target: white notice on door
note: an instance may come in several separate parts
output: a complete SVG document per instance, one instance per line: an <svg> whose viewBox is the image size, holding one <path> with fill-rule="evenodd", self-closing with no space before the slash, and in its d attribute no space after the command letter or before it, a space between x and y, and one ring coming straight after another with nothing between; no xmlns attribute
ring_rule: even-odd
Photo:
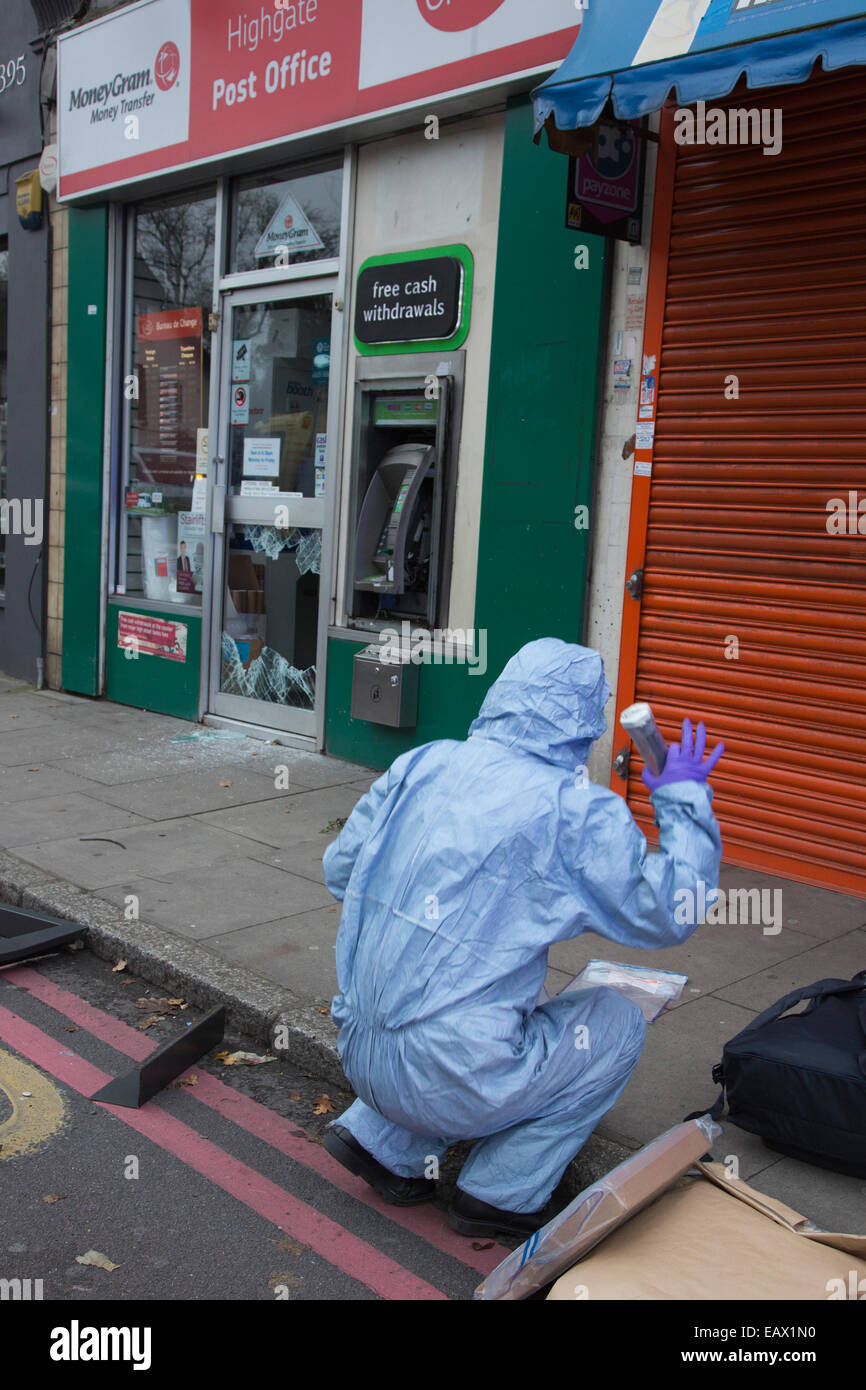
<svg viewBox="0 0 866 1390"><path fill-rule="evenodd" d="M250 380L251 351L250 346L251 338L233 339L232 360L232 382L244 382Z"/></svg>
<svg viewBox="0 0 866 1390"><path fill-rule="evenodd" d="M241 497L250 497L275 496L279 495L279 490L276 485L267 481L243 479L241 483Z"/></svg>
<svg viewBox="0 0 866 1390"><path fill-rule="evenodd" d="M243 473L245 477L262 478L278 477L279 471L280 437L268 438L244 438Z"/></svg>

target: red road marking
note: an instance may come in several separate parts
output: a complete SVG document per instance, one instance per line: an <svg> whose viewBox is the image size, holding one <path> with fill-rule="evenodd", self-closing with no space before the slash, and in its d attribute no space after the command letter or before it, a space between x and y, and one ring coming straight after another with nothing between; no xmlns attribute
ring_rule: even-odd
<svg viewBox="0 0 866 1390"><path fill-rule="evenodd" d="M103 1108L276 1226L300 1240L334 1266L387 1300L447 1300L445 1294L292 1195L155 1105L139 1111L105 1104ZM77 1055L63 1056L58 1041L0 1005L0 1038L49 1073L87 1098L112 1078Z"/></svg>
<svg viewBox="0 0 866 1390"><path fill-rule="evenodd" d="M467 1266L487 1275L511 1252L497 1242L491 1250L473 1251L469 1240L451 1231L435 1208L396 1208L385 1202L366 1183L350 1174L322 1147L296 1135L299 1127L206 1073L199 1070L195 1098L287 1156L319 1174L330 1183ZM152 1044L143 1034L105 1013L27 966L16 966L6 971L3 976L118 1051L140 1062L153 1052Z"/></svg>

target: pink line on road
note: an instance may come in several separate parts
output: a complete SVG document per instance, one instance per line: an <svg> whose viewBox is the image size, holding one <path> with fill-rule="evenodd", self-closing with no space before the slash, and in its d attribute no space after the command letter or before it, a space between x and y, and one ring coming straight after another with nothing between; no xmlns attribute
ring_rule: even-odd
<svg viewBox="0 0 866 1390"><path fill-rule="evenodd" d="M299 1127L203 1071L198 1071L194 1098L295 1161L315 1171L327 1181L467 1266L487 1275L510 1253L507 1248L497 1243L490 1250L474 1251L469 1241L447 1227L440 1212L429 1206L418 1208L396 1208L385 1202L361 1179L350 1174L326 1150L302 1134ZM3 976L113 1048L137 1061L143 1061L153 1050L152 1044L142 1033L115 1019L25 965L8 969Z"/></svg>
<svg viewBox="0 0 866 1390"><path fill-rule="evenodd" d="M138 1111L105 1104L104 1109L276 1226L301 1241L334 1266L387 1300L445 1300L446 1295L278 1186L155 1105ZM56 1040L0 1005L0 1038L47 1072L87 1098L112 1078L77 1055L65 1056Z"/></svg>

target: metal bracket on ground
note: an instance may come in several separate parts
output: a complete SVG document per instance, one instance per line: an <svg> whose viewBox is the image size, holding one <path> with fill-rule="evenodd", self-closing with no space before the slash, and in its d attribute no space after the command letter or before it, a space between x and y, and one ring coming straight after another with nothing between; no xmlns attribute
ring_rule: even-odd
<svg viewBox="0 0 866 1390"><path fill-rule="evenodd" d="M196 1062L221 1041L224 1033L226 1017L225 1006L220 1006L174 1039L170 1039L158 1048L143 1064L124 1075L109 1082L90 1098L94 1101L131 1108L139 1108Z"/></svg>

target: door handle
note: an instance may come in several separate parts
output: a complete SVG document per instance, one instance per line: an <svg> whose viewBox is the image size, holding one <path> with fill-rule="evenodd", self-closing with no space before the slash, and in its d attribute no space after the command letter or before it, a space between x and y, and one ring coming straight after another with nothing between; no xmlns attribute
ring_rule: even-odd
<svg viewBox="0 0 866 1390"><path fill-rule="evenodd" d="M225 485L215 485L212 490L211 523L211 533L223 533L225 528L226 489Z"/></svg>

